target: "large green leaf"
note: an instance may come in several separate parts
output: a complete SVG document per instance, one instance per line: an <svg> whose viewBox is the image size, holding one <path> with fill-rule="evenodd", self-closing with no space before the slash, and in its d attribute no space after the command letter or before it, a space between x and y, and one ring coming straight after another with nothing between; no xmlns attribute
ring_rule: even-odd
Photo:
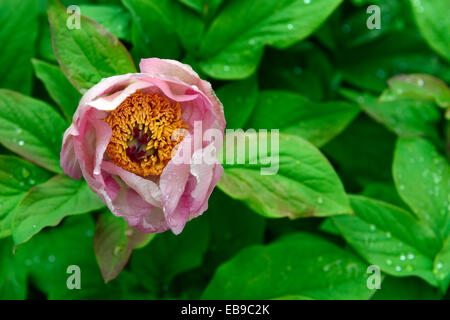
<svg viewBox="0 0 450 320"><path fill-rule="evenodd" d="M233 134L227 134L224 144L224 173L219 183L221 189L233 198L242 200L256 212L265 216L275 218L288 217L292 219L301 217L322 216L347 213L351 212L344 189L339 178L328 161L312 144L297 136L285 134L279 134L279 140L275 134L267 134L267 141L255 134L237 132ZM262 148L258 141L263 139L262 143L267 142L268 153L262 151L260 155L250 151L252 146ZM239 165L238 160L241 153L246 156L245 163ZM262 172L262 166L269 171ZM247 151L243 147L244 145L249 147ZM277 146L280 150L277 155Z"/></svg>
<svg viewBox="0 0 450 320"><path fill-rule="evenodd" d="M43 184L33 187L27 195L22 200L16 208L14 212L13 225L13 238L16 245L20 244L27 241L34 235L46 227L51 226L56 226L66 216L85 213L102 208L104 205L97 196L92 192L87 184L82 180L74 180L64 175L58 175Z"/></svg>
<svg viewBox="0 0 450 320"><path fill-rule="evenodd" d="M203 261L203 257L208 247L210 231L207 222L206 217L200 217L188 223L182 233L176 236L169 231L157 236L146 246L140 250L135 251L130 260L131 270L140 280L143 285L150 291L156 294L160 297L168 287L173 278L177 275L200 266Z"/></svg>
<svg viewBox="0 0 450 320"><path fill-rule="evenodd" d="M449 4L447 0L411 0L412 6L416 21L422 34L430 46L437 52L450 61L450 20L448 14L448 8Z"/></svg>
<svg viewBox="0 0 450 320"><path fill-rule="evenodd" d="M136 72L134 64L127 50L117 38L111 34L102 26L90 19L83 16L80 19L80 28L69 29L67 26L69 16L66 11L66 8L56 0L48 0L47 5L47 10L52 32L52 36L55 53L62 70L71 83L82 93L96 84L103 78L125 73Z"/></svg>
<svg viewBox="0 0 450 320"><path fill-rule="evenodd" d="M34 55L35 51L35 43L38 32L38 4L36 0L24 0L20 1L0 1L0 43L2 43L2 48L0 56L0 63L1 67L0 76L0 87L12 89L28 94L30 93L32 86L32 68L30 60Z"/></svg>
<svg viewBox="0 0 450 320"><path fill-rule="evenodd" d="M280 128L282 132L297 135L304 138L317 146L323 145L345 129L346 126L356 117L360 110L356 105L344 102L337 102L315 103L310 101L302 96L292 92L284 91L274 91L270 90L261 92L255 109L247 126L251 128L260 129L267 128Z"/></svg>
<svg viewBox="0 0 450 320"><path fill-rule="evenodd" d="M317 236L306 233L295 233L266 246L255 246L244 249L233 258L219 267L201 298L208 299L270 299L288 296L297 295L317 299L368 299L372 293L366 286L366 265L355 255Z"/></svg>
<svg viewBox="0 0 450 320"><path fill-rule="evenodd" d="M123 218L115 217L108 209L105 212L101 213L98 219L94 239L94 248L103 278L106 283L116 278L125 266L134 248L147 243L153 238L155 234L144 234L135 228L129 227Z"/></svg>
<svg viewBox="0 0 450 320"><path fill-rule="evenodd" d="M243 128L256 105L258 100L258 86L256 77L251 77L251 78L241 81L232 82L221 87L217 90L217 95L224 107L225 118L227 123L227 128L232 128L236 129Z"/></svg>
<svg viewBox="0 0 450 320"><path fill-rule="evenodd" d="M58 104L68 121L71 121L73 115L81 98L80 94L67 79L59 67L43 61L33 59L33 65L37 76L43 83L52 99Z"/></svg>
<svg viewBox="0 0 450 320"><path fill-rule="evenodd" d="M437 236L443 240L450 234L450 167L446 159L441 155L431 143L424 139L399 139L396 146L393 168L393 173L396 186L399 194L402 198L411 208L416 215L425 222L435 231Z"/></svg>
<svg viewBox="0 0 450 320"><path fill-rule="evenodd" d="M240 0L230 0L211 25L200 46L200 55L203 59L200 65L203 72L215 78L222 79L244 79L255 71L261 58L264 46L269 45L279 48L285 48L310 35L334 10L343 0L316 0L312 1L296 0L270 0L266 1Z"/></svg>
<svg viewBox="0 0 450 320"><path fill-rule="evenodd" d="M45 168L58 173L61 172L59 161L63 133L67 126L66 121L50 106L46 103L10 90L0 89L0 142L6 147L33 162Z"/></svg>
<svg viewBox="0 0 450 320"><path fill-rule="evenodd" d="M351 204L356 216L349 216L331 217L334 224L349 244L363 257L372 264L379 266L385 272L394 276L406 276L417 275L433 285L437 285L437 281L433 273L433 260L440 247L440 243L431 229L419 221L410 213L402 209L383 202L359 196L351 196Z"/></svg>
<svg viewBox="0 0 450 320"><path fill-rule="evenodd" d="M4 155L0 155L0 238L11 235L11 226L13 215L13 211L17 205L24 196L34 185L42 183L50 178L50 174L43 169L36 166L29 162L17 157Z"/></svg>
<svg viewBox="0 0 450 320"><path fill-rule="evenodd" d="M425 136L437 140L439 135L437 129L437 124L441 119L441 115L439 111L433 103L428 101L413 99L401 99L389 101L381 101L369 94L361 94L351 90L344 89L340 91L344 96L359 104L364 111L375 120L383 124L389 129L402 137L408 137Z"/></svg>

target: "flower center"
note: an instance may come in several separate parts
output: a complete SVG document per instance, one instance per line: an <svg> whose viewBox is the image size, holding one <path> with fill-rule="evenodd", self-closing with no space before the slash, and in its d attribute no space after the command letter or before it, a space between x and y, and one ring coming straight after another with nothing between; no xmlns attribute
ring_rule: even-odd
<svg viewBox="0 0 450 320"><path fill-rule="evenodd" d="M104 119L112 129L112 136L106 150L107 154L113 163L129 171L142 176L160 175L172 156L172 150L183 139L182 135L173 132L178 129L187 129L188 125L181 120L181 109L179 103L172 103L166 98L157 93L147 94L138 90L127 98Z"/></svg>

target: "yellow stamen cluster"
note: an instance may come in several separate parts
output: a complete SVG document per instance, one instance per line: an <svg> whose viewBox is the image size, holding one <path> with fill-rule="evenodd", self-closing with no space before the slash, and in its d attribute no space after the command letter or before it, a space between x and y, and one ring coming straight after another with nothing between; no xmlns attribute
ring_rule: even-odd
<svg viewBox="0 0 450 320"><path fill-rule="evenodd" d="M137 91L122 102L117 108L109 113L105 120L112 129L112 136L106 150L107 154L113 163L129 171L142 176L160 175L172 156L172 150L183 139L183 135L173 133L178 129L187 129L188 125L181 120L181 109L179 103L172 103L166 98L157 93L149 94Z"/></svg>

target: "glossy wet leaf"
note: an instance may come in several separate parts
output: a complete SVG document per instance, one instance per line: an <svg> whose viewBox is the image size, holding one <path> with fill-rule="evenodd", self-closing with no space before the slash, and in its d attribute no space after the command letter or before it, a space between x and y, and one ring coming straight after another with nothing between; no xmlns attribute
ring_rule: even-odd
<svg viewBox="0 0 450 320"><path fill-rule="evenodd" d="M433 231L427 225L420 222L410 213L402 209L380 201L360 196L351 196L351 203L355 216L344 216L331 218L334 224L348 243L363 257L372 264L380 267L382 271L394 276L409 276L414 275L420 277L432 285L436 285L438 282L433 273L433 260L440 247L440 242L434 235Z"/></svg>
<svg viewBox="0 0 450 320"><path fill-rule="evenodd" d="M66 121L58 113L58 112L45 102L26 96L16 92L4 89L0 89L0 142L7 148L27 159L47 169L57 173L61 172L59 157L62 141L62 137L67 125Z"/></svg>
<svg viewBox="0 0 450 320"><path fill-rule="evenodd" d="M52 39L55 53L62 70L71 83L82 93L96 84L103 78L124 73L136 72L136 69L129 53L120 41L103 27L92 20L81 15L80 20L80 28L75 27L76 20L73 12L71 15L72 20L68 22L69 16L65 7L56 0L48 0L47 11L50 23L52 35ZM70 24L72 29L68 28L67 24Z"/></svg>
<svg viewBox="0 0 450 320"><path fill-rule="evenodd" d="M312 102L304 97L295 93L286 91L275 91L267 90L260 93L257 105L247 126L251 128L260 129L267 128L279 128L282 132L300 136L317 146L323 145L344 130L347 125L355 118L360 111L358 106L350 103L335 101L323 103ZM283 105L283 109L278 107Z"/></svg>
<svg viewBox="0 0 450 320"><path fill-rule="evenodd" d="M309 36L334 10L342 1L338 0L317 0L313 1L293 0L272 0L261 2L257 2L250 0L233 0L228 2L220 13L215 19L208 30L200 46L200 55L203 59L200 65L203 72L215 78L222 79L240 79L250 76L256 69L262 56L264 45L270 45L279 48L286 48L296 42Z"/></svg>
<svg viewBox="0 0 450 320"><path fill-rule="evenodd" d="M31 188L36 185L44 182L52 176L47 171L27 161L14 156L0 155L0 238L1 238L11 235L13 212L16 206Z"/></svg>
<svg viewBox="0 0 450 320"><path fill-rule="evenodd" d="M221 189L233 198L243 201L257 213L267 217L275 218L288 217L292 219L303 217L320 216L325 216L337 214L345 214L351 212L345 192L339 178L328 161L312 144L297 136L285 134L279 134L279 142L275 134L268 134L266 139L262 136L255 134L238 133L232 134L228 133L224 146L223 155L225 171L219 183ZM242 141L241 147L245 145L247 149L236 149L234 141ZM260 156L253 148L258 147L263 150L263 144L267 144L266 152L260 150ZM240 155L247 157L239 160Z"/></svg>
<svg viewBox="0 0 450 320"><path fill-rule="evenodd" d="M295 295L318 299L368 299L372 293L366 286L366 264L355 255L318 236L306 233L296 233L285 237L271 244L264 246L254 246L243 250L233 258L219 267L204 293L202 299L272 299L290 295Z"/></svg>
<svg viewBox="0 0 450 320"><path fill-rule="evenodd" d="M97 195L92 192L87 184L82 180L74 180L63 174L54 177L43 184L33 187L21 201L14 211L13 226L13 238L16 245L18 245L29 240L32 236L41 231L43 228L58 225L64 217L74 215L86 213L97 210L103 207L104 205Z"/></svg>
<svg viewBox="0 0 450 320"><path fill-rule="evenodd" d="M33 64L37 77L43 82L49 94L61 109L67 120L71 122L72 117L81 98L80 94L67 79L59 67L46 62L34 59Z"/></svg>
<svg viewBox="0 0 450 320"><path fill-rule="evenodd" d="M418 139L399 139L397 143L396 148L393 166L393 174L397 190L402 199L409 205L414 213L434 230L437 236L442 240L446 238L450 232L450 167L447 161L428 140Z"/></svg>

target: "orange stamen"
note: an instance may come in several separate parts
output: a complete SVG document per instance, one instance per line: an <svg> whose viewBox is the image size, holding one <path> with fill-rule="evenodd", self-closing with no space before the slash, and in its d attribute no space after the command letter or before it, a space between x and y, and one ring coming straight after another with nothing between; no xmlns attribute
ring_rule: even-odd
<svg viewBox="0 0 450 320"><path fill-rule="evenodd" d="M137 91L126 99L104 119L112 128L112 136L108 145L106 151L112 162L126 170L142 176L160 175L172 156L172 151L175 146L182 141L184 135L176 134L175 130L188 128L188 125L181 120L181 108L179 103L172 103L166 98L157 93L149 94Z"/></svg>

